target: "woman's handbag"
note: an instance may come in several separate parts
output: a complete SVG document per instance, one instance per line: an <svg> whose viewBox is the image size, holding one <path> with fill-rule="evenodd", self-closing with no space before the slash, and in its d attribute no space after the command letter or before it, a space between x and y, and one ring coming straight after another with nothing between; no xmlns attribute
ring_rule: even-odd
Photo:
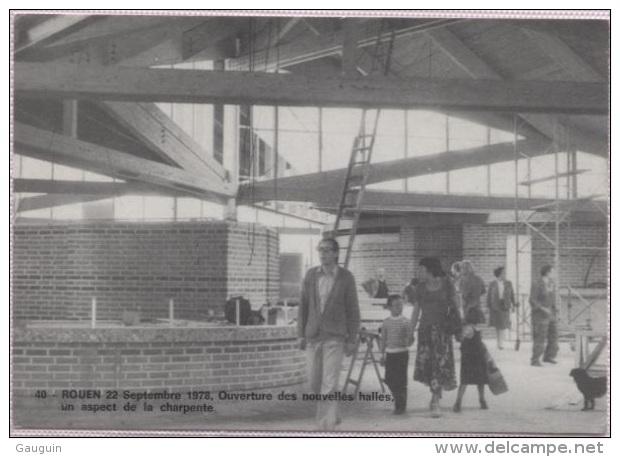
<svg viewBox="0 0 620 457"><path fill-rule="evenodd" d="M508 391L508 387L503 376L486 348L484 354L489 388L494 395L498 395L504 393Z"/></svg>

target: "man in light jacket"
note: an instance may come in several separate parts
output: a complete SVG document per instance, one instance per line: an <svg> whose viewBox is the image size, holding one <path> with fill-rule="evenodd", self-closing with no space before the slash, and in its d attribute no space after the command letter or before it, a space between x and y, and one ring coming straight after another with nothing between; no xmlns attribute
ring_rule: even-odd
<svg viewBox="0 0 620 457"><path fill-rule="evenodd" d="M321 265L308 270L302 285L298 319L298 340L300 349L306 350L309 387L313 393L328 396L337 392L340 372L344 355L351 355L355 349L360 327L360 313L355 280L352 274L347 270L338 266L339 245L335 239L327 238L319 242L318 249ZM339 421L338 412L338 402L334 400L318 401L316 421L319 430L333 430Z"/></svg>

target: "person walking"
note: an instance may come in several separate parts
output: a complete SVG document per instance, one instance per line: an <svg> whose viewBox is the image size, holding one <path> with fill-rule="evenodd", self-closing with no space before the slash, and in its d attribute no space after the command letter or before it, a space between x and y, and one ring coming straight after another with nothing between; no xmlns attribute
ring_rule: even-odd
<svg viewBox="0 0 620 457"><path fill-rule="evenodd" d="M414 305L411 321L412 336L419 321L418 336L418 346L413 379L429 387L432 395L430 405L432 417L441 417L440 399L444 390L449 391L457 387L455 372L452 336L448 331L447 326L448 307L452 306L456 307L454 286L442 268L440 260L434 257L425 257L419 263L418 276L420 283L415 290Z"/></svg>
<svg viewBox="0 0 620 457"><path fill-rule="evenodd" d="M395 403L394 414L402 414L406 411L407 401L407 371L409 359L409 351L407 347L414 343L411 331L410 321L402 315L404 302L400 295L394 294L388 297L387 306L391 314L383 322L380 331L380 338L379 347L381 355L381 362L385 367L385 381L393 395Z"/></svg>
<svg viewBox="0 0 620 457"><path fill-rule="evenodd" d="M462 311L464 316L466 316L468 311L472 306L481 309L481 298L484 294L486 289L484 281L475 273L475 270L472 262L468 260L463 260L461 263L461 268L462 274L459 283L459 288L463 307ZM485 321L483 312L475 314L483 320L477 324L485 323Z"/></svg>
<svg viewBox="0 0 620 457"><path fill-rule="evenodd" d="M506 269L502 266L494 269L494 275L496 279L490 283L487 295L487 304L490 314L489 325L496 329L497 337L497 345L498 349L503 350L505 341L508 339L508 333L511 326L511 312L514 308L516 302L512 285L510 281L506 280Z"/></svg>
<svg viewBox="0 0 620 457"><path fill-rule="evenodd" d="M473 307L469 309L465 319L466 324L463 329L461 347L461 357L460 380L459 388L456 401L453 408L453 412L461 412L461 405L464 394L468 385L477 385L479 402L481 409L489 409L485 397L485 385L489 384L487 373L485 354L487 350L482 340L479 324L481 317L476 315L482 311L477 307Z"/></svg>
<svg viewBox="0 0 620 457"><path fill-rule="evenodd" d="M531 306L531 315L533 339L533 345L531 361L532 366L541 366L540 357L543 356L543 361L549 363L553 364L557 363L555 359L559 349L558 342L557 323L556 290L555 282L553 278L554 270L553 266L547 264L541 267L540 272L540 277L532 283L530 294L529 302Z"/></svg>
<svg viewBox="0 0 620 457"><path fill-rule="evenodd" d="M355 279L352 273L338 265L339 245L334 238L325 238L317 246L321 265L308 270L303 280L298 315L298 344L300 349L306 351L309 388L313 393L328 396L337 392L343 357L352 354L356 347L360 326L360 312ZM316 422L319 430L333 430L339 421L337 400L320 400L317 407Z"/></svg>

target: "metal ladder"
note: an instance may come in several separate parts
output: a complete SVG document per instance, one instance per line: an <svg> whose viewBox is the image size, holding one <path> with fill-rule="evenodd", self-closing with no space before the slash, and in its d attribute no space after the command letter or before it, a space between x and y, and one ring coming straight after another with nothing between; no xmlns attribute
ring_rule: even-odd
<svg viewBox="0 0 620 457"><path fill-rule="evenodd" d="M335 238L341 223L344 219L352 221L343 267L348 268L361 213L361 207L364 193L370 171L370 163L375 143L378 124L381 112L381 108L363 109L358 134L354 139L335 222L332 233ZM373 51L370 74L380 70L383 76L388 76L395 32L395 28L385 33L387 26L385 20L382 20ZM371 125L367 132L367 124Z"/></svg>

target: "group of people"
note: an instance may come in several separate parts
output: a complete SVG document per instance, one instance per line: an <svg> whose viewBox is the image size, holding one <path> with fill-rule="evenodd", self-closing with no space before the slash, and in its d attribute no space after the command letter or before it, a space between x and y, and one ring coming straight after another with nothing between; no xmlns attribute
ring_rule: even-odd
<svg viewBox="0 0 620 457"><path fill-rule="evenodd" d="M482 339L480 326L486 322L481 300L487 290L484 281L476 275L473 264L467 260L453 264L450 276L445 272L439 259L434 257L425 257L419 262L417 278L400 295L389 294L386 284L376 290L386 295L390 313L381 326L380 349L385 367L385 380L394 397L395 414L404 414L407 404L407 373L409 361L409 348L417 339L418 345L415 359L413 379L429 386L431 393L430 410L433 417L441 417L440 400L443 392L457 389L453 343L454 336L461 342L460 384L453 410L459 413L467 385L477 385L481 409L488 409L484 394L488 378L489 356ZM327 238L319 242L318 251L321 265L310 269L303 280L298 321L298 342L301 349L306 351L309 385L312 392L323 394L325 398L337 392L343 357L355 351L360 325L360 313L355 279L351 273L338 265L339 245L335 239ZM530 298L532 309L533 348L532 365L540 366L540 358L544 353L543 362L555 363L557 340L555 297L551 267L545 266L541 271L541 278L533 283ZM488 286L487 299L491 325L496 328L498 349L504 348L510 326L510 312L517 305L511 283L506 280L504 267L494 269L495 280ZM320 430L332 430L340 421L337 401L320 401L317 408L317 425ZM456 313L462 324L456 334L446 325L451 312ZM402 315L405 301L413 305L411 320ZM379 280L386 281L382 273Z"/></svg>

